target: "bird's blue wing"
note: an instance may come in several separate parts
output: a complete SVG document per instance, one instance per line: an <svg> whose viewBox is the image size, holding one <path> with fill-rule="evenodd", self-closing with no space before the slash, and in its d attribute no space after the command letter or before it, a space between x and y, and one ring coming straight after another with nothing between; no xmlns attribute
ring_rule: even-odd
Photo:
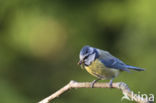
<svg viewBox="0 0 156 103"><path fill-rule="evenodd" d="M124 71L128 71L129 72L128 68L127 68L125 63L124 63L120 60L117 58L114 57L110 58L104 58L106 59L100 58L100 60L105 66L109 68L123 70Z"/></svg>

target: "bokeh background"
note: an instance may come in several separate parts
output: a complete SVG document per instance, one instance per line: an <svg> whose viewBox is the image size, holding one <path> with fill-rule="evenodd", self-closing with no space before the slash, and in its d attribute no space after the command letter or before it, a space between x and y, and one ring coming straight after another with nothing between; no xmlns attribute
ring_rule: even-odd
<svg viewBox="0 0 156 103"><path fill-rule="evenodd" d="M85 45L89 45L109 51L115 56L119 58L128 64L144 68L147 70L143 72L137 72L133 71L130 73L122 72L120 76L113 81L117 82L122 81L128 84L129 86L134 92L142 94L156 94L156 88L155 90L156 82L155 83L156 75L156 30L156 11L155 0L79 0L75 1L71 0L0 0L0 103L35 103L46 97L66 84L71 80L74 80L82 82L96 79L90 75L84 70L77 66L77 62L79 61L79 50ZM99 89L96 88L92 89L77 89L69 91L57 98L51 103L120 103L122 95L121 91L114 89ZM131 103L131 102L123 99L122 103Z"/></svg>

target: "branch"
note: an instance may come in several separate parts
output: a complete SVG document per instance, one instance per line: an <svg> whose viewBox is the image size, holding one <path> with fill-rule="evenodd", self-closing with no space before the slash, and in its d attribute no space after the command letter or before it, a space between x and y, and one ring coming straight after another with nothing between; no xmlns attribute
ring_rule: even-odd
<svg viewBox="0 0 156 103"><path fill-rule="evenodd" d="M78 82L71 80L69 83L62 88L51 95L47 97L38 103L49 103L49 102L57 97L58 97L65 92L73 88L91 88L91 83L89 82ZM123 82L116 82L118 83L113 83L112 86L112 88L120 89L126 98L127 99L136 101L138 103L150 103L149 101L144 98L140 98L142 97L136 95L128 88L127 84L126 84ZM95 83L94 86L94 88L110 88L109 85L109 83Z"/></svg>

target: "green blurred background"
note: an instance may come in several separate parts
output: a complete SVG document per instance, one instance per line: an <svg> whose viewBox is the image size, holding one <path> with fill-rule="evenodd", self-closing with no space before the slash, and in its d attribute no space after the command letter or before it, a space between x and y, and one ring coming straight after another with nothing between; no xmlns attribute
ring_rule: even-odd
<svg viewBox="0 0 156 103"><path fill-rule="evenodd" d="M35 103L46 97L66 84L71 80L74 80L82 82L96 79L83 70L77 65L79 58L79 52L83 45L89 45L109 51L114 55L128 64L144 68L146 68L146 72L137 72L133 71L130 73L125 72L121 73L119 77L113 80L117 82L122 81L128 84L130 88L138 94L139 90L141 94L156 94L156 90L155 88L156 84L155 80L156 66L156 11L155 0L76 0L78 1L70 0L0 0L0 103ZM95 88L93 89L74 89L63 94L59 98L55 99L53 103L120 103L122 95L121 91L114 89L101 89ZM124 100L123 103L131 103L130 101ZM100 81L104 83L109 81Z"/></svg>

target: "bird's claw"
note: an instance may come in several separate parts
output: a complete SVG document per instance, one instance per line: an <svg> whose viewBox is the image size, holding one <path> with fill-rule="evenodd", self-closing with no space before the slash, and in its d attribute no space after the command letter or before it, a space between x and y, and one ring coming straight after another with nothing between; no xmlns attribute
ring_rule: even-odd
<svg viewBox="0 0 156 103"><path fill-rule="evenodd" d="M94 84L99 80L101 79L99 78L91 82L91 88L94 88Z"/></svg>
<svg viewBox="0 0 156 103"><path fill-rule="evenodd" d="M113 88L112 83L111 81L109 84L109 88Z"/></svg>
<svg viewBox="0 0 156 103"><path fill-rule="evenodd" d="M115 78L112 78L109 83L109 88L113 88L112 84L114 79Z"/></svg>
<svg viewBox="0 0 156 103"><path fill-rule="evenodd" d="M91 82L91 88L94 88L94 84L96 83L96 80L95 80Z"/></svg>

